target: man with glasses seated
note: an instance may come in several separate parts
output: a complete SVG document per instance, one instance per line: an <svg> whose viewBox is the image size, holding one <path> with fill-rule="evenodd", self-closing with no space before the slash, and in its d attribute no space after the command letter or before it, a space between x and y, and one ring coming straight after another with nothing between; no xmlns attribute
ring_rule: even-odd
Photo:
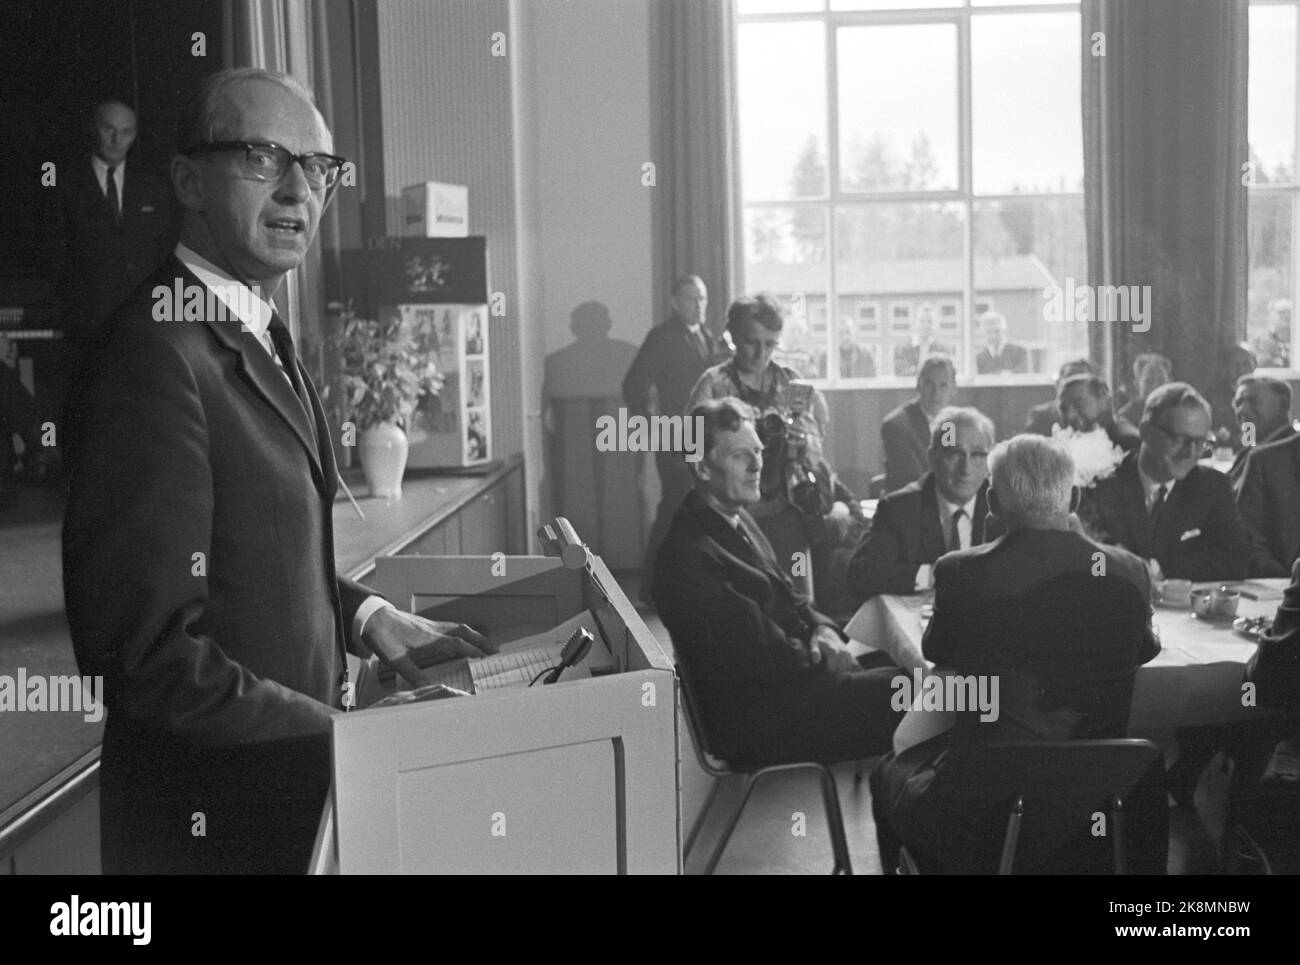
<svg viewBox="0 0 1300 965"><path fill-rule="evenodd" d="M998 529L987 513L988 455L993 446L995 432L992 422L975 408L947 407L937 414L928 455L930 469L921 478L886 496L879 504L868 536L858 546L848 567L849 594L859 601L881 594L911 594L925 591L933 587L932 566L945 553L983 543L990 537L989 528Z"/></svg>
<svg viewBox="0 0 1300 965"><path fill-rule="evenodd" d="M1251 542L1236 507L1227 475L1197 464L1210 444L1211 409L1204 397L1186 382L1171 382L1157 388L1146 400L1142 418L1139 449L1127 456L1112 477L1102 480L1085 494L1085 505L1080 514L1095 539L1124 547L1146 560L1153 579L1179 578L1197 581L1241 579L1246 576L1252 553Z"/></svg>

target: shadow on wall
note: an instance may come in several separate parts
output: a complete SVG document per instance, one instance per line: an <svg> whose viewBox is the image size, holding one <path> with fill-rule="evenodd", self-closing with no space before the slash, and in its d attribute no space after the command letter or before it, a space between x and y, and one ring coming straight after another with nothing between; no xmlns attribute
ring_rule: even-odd
<svg viewBox="0 0 1300 965"><path fill-rule="evenodd" d="M544 424L546 433L547 479L542 482L542 489L549 494L554 512L567 517L587 543L613 569L639 569L644 551L644 498L641 492L643 454L596 451L596 422L602 414L617 417L622 401L621 383L638 350L634 344L608 336L613 324L607 305L595 300L578 305L570 315L574 342L546 356L542 394Z"/></svg>

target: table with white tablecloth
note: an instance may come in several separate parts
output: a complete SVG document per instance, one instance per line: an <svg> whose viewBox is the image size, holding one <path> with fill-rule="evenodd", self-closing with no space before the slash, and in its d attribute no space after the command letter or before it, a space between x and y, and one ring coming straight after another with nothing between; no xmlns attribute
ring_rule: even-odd
<svg viewBox="0 0 1300 965"><path fill-rule="evenodd" d="M1161 643L1161 652L1137 672L1129 728L1133 732L1244 719L1259 710L1243 707L1242 685L1244 668L1256 649L1256 643L1233 630L1230 624L1206 622L1192 617L1188 608L1155 607L1153 622ZM933 667L922 655L922 605L933 602L933 594L907 596L881 595L866 601L846 629L852 639L890 654L896 664L908 670ZM1254 600L1243 596L1239 603L1239 617L1274 616L1288 581L1284 579L1252 581L1270 589L1270 599ZM1198 589L1219 584L1197 584Z"/></svg>

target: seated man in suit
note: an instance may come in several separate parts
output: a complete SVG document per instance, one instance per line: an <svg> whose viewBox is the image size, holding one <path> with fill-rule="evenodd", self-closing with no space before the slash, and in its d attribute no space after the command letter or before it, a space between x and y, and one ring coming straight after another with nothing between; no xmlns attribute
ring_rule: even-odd
<svg viewBox="0 0 1300 965"><path fill-rule="evenodd" d="M1233 485L1239 487L1247 456L1253 448L1285 440L1296 434L1291 417L1292 390L1285 380L1251 373L1238 379L1233 398L1233 410L1238 423L1241 446L1228 473Z"/></svg>
<svg viewBox="0 0 1300 965"><path fill-rule="evenodd" d="M951 358L946 355L934 355L923 363L917 378L917 397L889 412L881 424L886 476L885 491L892 492L918 479L927 471L931 431L939 412L948 405L956 389L956 371Z"/></svg>
<svg viewBox="0 0 1300 965"><path fill-rule="evenodd" d="M1089 490L1081 515L1093 536L1101 541L1122 546L1146 560L1153 579L1180 578L1196 581L1241 579L1247 575L1252 553L1251 540L1238 512L1226 474L1198 465L1207 444L1211 421L1209 403L1190 384L1172 381L1154 391L1146 402L1140 431L1141 447L1126 457L1114 474Z"/></svg>
<svg viewBox="0 0 1300 965"><path fill-rule="evenodd" d="M866 670L853 659L833 622L813 608L792 582L746 508L759 502L763 447L745 406L734 398L702 402L690 415L703 421L703 460L691 464L696 482L676 514L658 556L654 587L656 607L671 635L682 671L692 689L711 752L734 764L764 764L803 760L831 761L873 756L887 751L899 715L891 709L891 680L897 670L876 654Z"/></svg>
<svg viewBox="0 0 1300 965"><path fill-rule="evenodd" d="M1059 420L1059 403L1057 397L1030 408L1026 421L1025 432L1050 437L1053 427ZM1062 384L1073 375L1095 375L1096 371L1090 360L1081 358L1066 362L1060 367L1056 381L1056 388L1058 392Z"/></svg>
<svg viewBox="0 0 1300 965"><path fill-rule="evenodd" d="M1133 361L1134 389L1132 398L1118 411L1117 416L1136 426L1140 422L1145 401L1152 391L1171 380L1172 376L1172 362L1164 355L1157 353L1141 353Z"/></svg>
<svg viewBox="0 0 1300 965"><path fill-rule="evenodd" d="M1100 427L1104 429L1111 443L1127 453L1135 451L1140 446L1140 437L1137 429L1125 420L1117 419L1113 414L1110 390L1106 382L1097 376L1078 375L1067 378L1058 389L1059 424L1080 433L1090 432Z"/></svg>
<svg viewBox="0 0 1300 965"><path fill-rule="evenodd" d="M919 479L880 500L870 532L856 550L848 567L849 593L858 601L880 594L911 594L932 588L932 566L942 554L982 543L986 540L988 455L994 444L995 430L990 420L974 408L947 407L939 413L928 453L930 470Z"/></svg>
<svg viewBox="0 0 1300 965"><path fill-rule="evenodd" d="M1256 545L1250 576L1285 577L1300 554L1300 455L1300 435L1292 433L1290 437L1248 450L1237 485L1236 498L1239 512Z"/></svg>
<svg viewBox="0 0 1300 965"><path fill-rule="evenodd" d="M1007 341L1007 322L1005 316L991 311L980 317L980 329L986 345L976 356L977 370L978 374L1019 373L1027 373L1029 369L1029 353L1023 345Z"/></svg>
<svg viewBox="0 0 1300 965"><path fill-rule="evenodd" d="M953 347L934 338L935 313L933 304L925 303L918 307L911 338L908 342L896 346L894 350L894 376L909 376L917 374L927 359L935 355L945 355L951 357L955 355Z"/></svg>
<svg viewBox="0 0 1300 965"><path fill-rule="evenodd" d="M998 540L946 555L935 564L936 609L923 638L923 653L942 671L999 681L995 713L988 716L948 707L952 729L907 747L907 731L900 729L896 742L899 755L886 757L872 774L872 800L884 868L896 868L899 840L926 857L940 857L943 825L959 805L963 788L944 786L943 772L961 752L985 742L1120 738L1126 734L1134 673L1160 651L1151 627L1150 582L1142 561L1120 548L1100 546L1079 533L1069 517L1079 498L1072 459L1062 443L1025 434L996 445L991 454L990 509L1007 528ZM904 728L922 716L913 710ZM1087 601L1068 595L1087 592Z"/></svg>

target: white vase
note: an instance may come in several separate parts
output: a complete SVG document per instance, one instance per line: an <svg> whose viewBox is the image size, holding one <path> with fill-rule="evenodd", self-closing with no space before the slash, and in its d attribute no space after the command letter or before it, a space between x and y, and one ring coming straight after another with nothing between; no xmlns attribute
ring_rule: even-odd
<svg viewBox="0 0 1300 965"><path fill-rule="evenodd" d="M362 431L358 448L363 470L372 496L388 499L400 499L402 494L401 485L408 457L409 444L405 433L394 422L384 422Z"/></svg>

